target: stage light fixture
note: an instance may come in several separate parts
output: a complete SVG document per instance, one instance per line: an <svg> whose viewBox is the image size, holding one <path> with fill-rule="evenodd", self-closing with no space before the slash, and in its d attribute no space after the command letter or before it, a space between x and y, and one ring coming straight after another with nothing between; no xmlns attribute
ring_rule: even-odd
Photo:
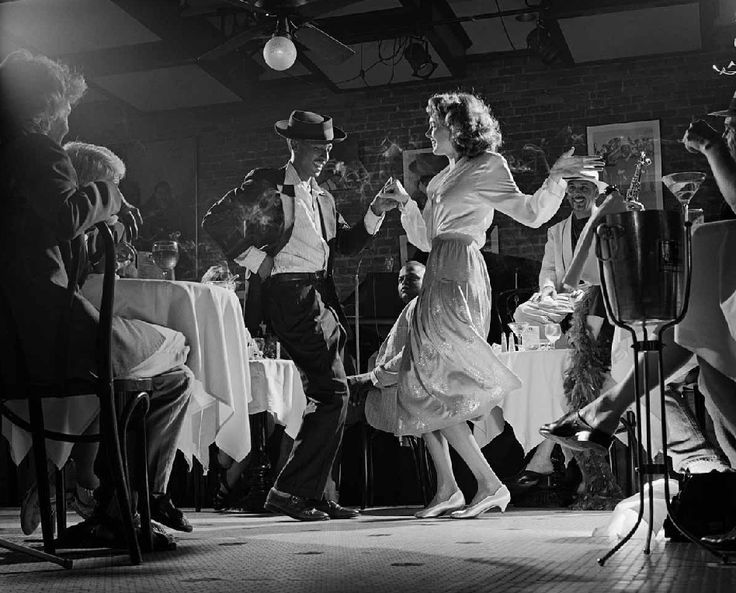
<svg viewBox="0 0 736 593"><path fill-rule="evenodd" d="M439 65L433 61L429 52L429 45L426 39L411 41L405 49L403 54L412 69L412 76L423 79L428 79Z"/></svg>

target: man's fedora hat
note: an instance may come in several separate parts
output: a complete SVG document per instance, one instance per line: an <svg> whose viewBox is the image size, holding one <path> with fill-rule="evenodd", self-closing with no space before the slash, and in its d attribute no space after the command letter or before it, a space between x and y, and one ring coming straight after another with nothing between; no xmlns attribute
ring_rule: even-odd
<svg viewBox="0 0 736 593"><path fill-rule="evenodd" d="M301 140L307 140L321 142L339 142L345 139L347 135L343 130L333 125L331 117L321 115L307 111L293 110L288 120L283 120L277 121L274 125L275 132L285 138Z"/></svg>
<svg viewBox="0 0 736 593"><path fill-rule="evenodd" d="M707 114L711 116L728 117L732 117L736 116L736 92L731 100L727 109L713 112Z"/></svg>
<svg viewBox="0 0 736 593"><path fill-rule="evenodd" d="M582 170L579 175L574 176L570 177L564 177L568 182L574 180L578 180L587 181L593 183L597 186L599 193L603 193L608 187L608 183L599 180L599 175L597 171L593 170Z"/></svg>

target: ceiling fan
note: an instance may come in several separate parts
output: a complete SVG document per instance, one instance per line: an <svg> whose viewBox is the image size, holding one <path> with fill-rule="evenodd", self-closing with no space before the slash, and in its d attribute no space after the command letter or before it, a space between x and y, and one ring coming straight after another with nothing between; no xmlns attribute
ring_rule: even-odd
<svg viewBox="0 0 736 593"><path fill-rule="evenodd" d="M335 3L330 0L225 0L226 3L251 13L254 24L247 29L235 34L223 43L199 56L198 60L214 60L257 41L265 41L264 50L264 59L269 66L276 70L285 70L293 64L298 50L318 67L322 65L339 65L354 55L354 51L312 23L310 19L319 14L320 4L324 5L323 11L334 8Z"/></svg>

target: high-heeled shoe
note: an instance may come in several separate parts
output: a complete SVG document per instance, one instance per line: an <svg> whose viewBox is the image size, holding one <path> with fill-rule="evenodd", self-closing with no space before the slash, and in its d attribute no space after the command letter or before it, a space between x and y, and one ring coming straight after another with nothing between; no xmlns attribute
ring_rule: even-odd
<svg viewBox="0 0 736 593"><path fill-rule="evenodd" d="M454 519L461 519L474 518L492 508L497 507L504 513L510 501L511 497L509 489L503 484L495 493L484 498L478 502L463 509L452 512L449 516Z"/></svg>
<svg viewBox="0 0 736 593"><path fill-rule="evenodd" d="M556 421L543 425L539 430L540 434L544 437L574 450L595 449L605 453L613 442L613 436L593 427L585 421L578 411L572 411Z"/></svg>
<svg viewBox="0 0 736 593"><path fill-rule="evenodd" d="M415 518L433 518L462 508L465 504L465 500L462 492L458 490L448 499L433 505L431 505L415 513Z"/></svg>

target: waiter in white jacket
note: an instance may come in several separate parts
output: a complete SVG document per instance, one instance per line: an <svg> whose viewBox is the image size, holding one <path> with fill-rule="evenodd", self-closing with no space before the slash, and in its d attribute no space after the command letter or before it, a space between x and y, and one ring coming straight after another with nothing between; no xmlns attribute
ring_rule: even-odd
<svg viewBox="0 0 736 593"><path fill-rule="evenodd" d="M581 175L567 179L566 197L573 211L568 217L548 229L544 255L539 276L539 290L526 302L519 305L514 314L515 321L530 323L543 326L549 323L560 323L568 314L572 313L576 298L581 294L578 289L585 286L570 287L563 284L563 279L572 260L576 244L582 230L591 214L591 210L598 196L607 188L607 184L599 180L597 171L584 171ZM589 258L584 267L596 266L595 258Z"/></svg>

